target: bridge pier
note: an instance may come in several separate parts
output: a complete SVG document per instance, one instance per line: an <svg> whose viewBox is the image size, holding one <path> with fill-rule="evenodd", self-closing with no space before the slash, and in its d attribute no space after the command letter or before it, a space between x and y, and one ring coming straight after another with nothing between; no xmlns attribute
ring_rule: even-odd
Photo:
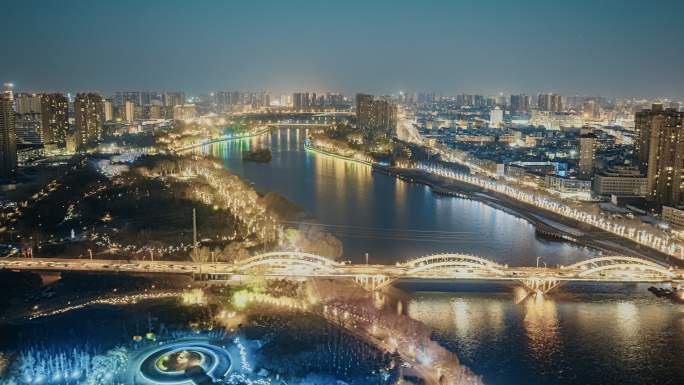
<svg viewBox="0 0 684 385"><path fill-rule="evenodd" d="M380 290L392 283L394 280L387 276L383 275L358 275L353 278L355 283L369 291L375 291Z"/></svg>
<svg viewBox="0 0 684 385"><path fill-rule="evenodd" d="M545 294L559 286L562 282L556 279L552 278L528 278L519 280L523 285L526 290L530 293L540 293Z"/></svg>

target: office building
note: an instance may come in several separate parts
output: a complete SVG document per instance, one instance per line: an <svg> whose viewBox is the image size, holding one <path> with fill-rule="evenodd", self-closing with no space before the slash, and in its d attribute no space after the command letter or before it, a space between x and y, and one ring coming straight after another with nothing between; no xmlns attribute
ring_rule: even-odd
<svg viewBox="0 0 684 385"><path fill-rule="evenodd" d="M594 177L592 187L594 194L601 196L609 196L613 195L620 196L629 196L644 197L648 194L647 179L636 167L622 167L616 167L596 173Z"/></svg>
<svg viewBox="0 0 684 385"><path fill-rule="evenodd" d="M75 123L76 127L75 136L76 148L79 150L95 145L102 140L103 133L104 113L104 101L101 95L94 93L78 93L74 102L75 118Z"/></svg>
<svg viewBox="0 0 684 385"><path fill-rule="evenodd" d="M57 93L44 94L41 99L42 138L44 143L56 144L60 147L64 147L66 143L66 137L69 125L68 116L68 100L65 95Z"/></svg>
<svg viewBox="0 0 684 385"><path fill-rule="evenodd" d="M0 95L0 177L4 178L8 178L12 176L16 170L17 164L17 152L16 141L15 120L14 101L12 89L12 85L6 83L2 95Z"/></svg>

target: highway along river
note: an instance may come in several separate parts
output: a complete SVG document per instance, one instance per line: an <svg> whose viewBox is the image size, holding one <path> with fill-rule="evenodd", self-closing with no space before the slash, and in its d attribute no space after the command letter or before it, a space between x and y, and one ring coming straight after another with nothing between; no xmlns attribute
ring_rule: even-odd
<svg viewBox="0 0 684 385"><path fill-rule="evenodd" d="M578 284L561 287L542 299L530 298L520 301L515 288L489 284L419 283L401 283L386 304L433 327L437 337L489 385L526 384L565 385L684 384L684 306L653 297L647 290L648 285L606 285ZM533 225L515 216L472 200L434 195L428 187L409 183L371 171L369 167L309 152L303 146L306 133L304 128L278 130L256 138L206 146L201 150L224 159L226 168L252 182L260 192L275 191L302 207L327 230L343 241L345 259L363 263L367 252L371 263L390 263L425 254L448 251L465 252L489 258L500 263L534 266L539 255L541 264L566 264L595 256L595 251L569 243L536 237ZM273 157L270 163L242 162L242 150L271 147Z"/></svg>

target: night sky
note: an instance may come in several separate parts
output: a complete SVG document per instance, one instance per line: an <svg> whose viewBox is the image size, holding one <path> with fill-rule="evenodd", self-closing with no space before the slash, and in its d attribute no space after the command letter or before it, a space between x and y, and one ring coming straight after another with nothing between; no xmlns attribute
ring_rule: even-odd
<svg viewBox="0 0 684 385"><path fill-rule="evenodd" d="M567 94L654 97L684 97L684 1L584 0L570 1L564 0L342 1L186 1L2 0L0 4L0 30L3 42L0 81L14 81L18 90L43 90L64 91L95 90L108 93L114 90L184 90L190 93L225 90L289 92L299 90L386 93L401 91L434 91L439 93L556 92Z"/></svg>

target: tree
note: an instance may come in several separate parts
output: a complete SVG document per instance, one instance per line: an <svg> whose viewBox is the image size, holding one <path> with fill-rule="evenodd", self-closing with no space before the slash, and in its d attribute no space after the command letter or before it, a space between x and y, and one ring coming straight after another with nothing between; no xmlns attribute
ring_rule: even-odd
<svg viewBox="0 0 684 385"><path fill-rule="evenodd" d="M191 251L190 256L192 261L198 263L204 263L208 261L210 257L211 253L209 248L203 247L196 247Z"/></svg>

